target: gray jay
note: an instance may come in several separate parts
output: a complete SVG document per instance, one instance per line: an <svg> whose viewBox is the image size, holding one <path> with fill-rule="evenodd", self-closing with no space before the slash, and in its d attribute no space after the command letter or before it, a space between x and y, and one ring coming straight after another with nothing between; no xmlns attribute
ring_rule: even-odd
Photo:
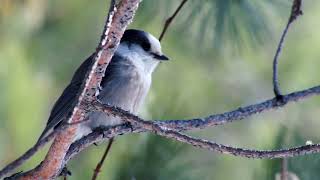
<svg viewBox="0 0 320 180"><path fill-rule="evenodd" d="M152 74L160 61L169 60L162 52L159 40L150 34L141 30L129 29L131 30L126 30L112 59L106 70L105 75L101 83L101 90L98 99L103 103L119 107L132 113L136 114L139 108L143 102L149 90L151 84ZM73 105L76 103L77 94L80 90L80 86L85 79L85 74L94 62L94 53L81 64L81 65L76 71L71 81L54 105L45 128L39 139L40 140L51 130L67 120L68 114L72 112ZM100 112L93 112L88 116L88 120L80 124L74 140L76 140L90 133L94 129L101 126L110 126L123 123L119 117L109 116Z"/></svg>

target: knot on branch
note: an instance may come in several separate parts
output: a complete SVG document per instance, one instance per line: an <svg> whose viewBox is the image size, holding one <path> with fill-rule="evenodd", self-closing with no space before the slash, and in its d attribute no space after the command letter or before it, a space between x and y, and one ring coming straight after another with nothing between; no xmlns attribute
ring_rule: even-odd
<svg viewBox="0 0 320 180"><path fill-rule="evenodd" d="M279 107L281 107L287 104L288 102L288 101L285 96L281 95L276 95L275 100L275 105Z"/></svg>
<svg viewBox="0 0 320 180"><path fill-rule="evenodd" d="M301 8L302 6L302 0L294 0L292 7L291 14L289 20L290 23L297 19L299 17L297 16L303 15L303 12Z"/></svg>

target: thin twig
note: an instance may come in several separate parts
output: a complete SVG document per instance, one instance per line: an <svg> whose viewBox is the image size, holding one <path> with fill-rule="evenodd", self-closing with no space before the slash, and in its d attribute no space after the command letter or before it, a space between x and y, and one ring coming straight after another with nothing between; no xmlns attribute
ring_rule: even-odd
<svg viewBox="0 0 320 180"><path fill-rule="evenodd" d="M177 15L187 1L188 0L182 0L182 1L176 10L171 17L170 17L166 20L162 31L160 37L159 35L159 40L160 42L163 38L169 26L173 20Z"/></svg>
<svg viewBox="0 0 320 180"><path fill-rule="evenodd" d="M288 169L288 160L286 158L282 158L284 159L281 159L281 169L280 180L288 180L288 174L289 176Z"/></svg>
<svg viewBox="0 0 320 180"><path fill-rule="evenodd" d="M114 140L114 138L110 138L106 149L100 161L97 165L94 171L94 173L92 179L92 180L96 180L98 176L98 175L100 172L103 164L109 152Z"/></svg>
<svg viewBox="0 0 320 180"><path fill-rule="evenodd" d="M279 85L278 72L278 61L280 53L281 53L285 38L289 29L291 24L301 15L302 15L301 4L302 4L302 0L294 0L292 7L291 13L287 24L280 39L273 61L273 88L275 96L279 98L280 96L281 98L281 93Z"/></svg>

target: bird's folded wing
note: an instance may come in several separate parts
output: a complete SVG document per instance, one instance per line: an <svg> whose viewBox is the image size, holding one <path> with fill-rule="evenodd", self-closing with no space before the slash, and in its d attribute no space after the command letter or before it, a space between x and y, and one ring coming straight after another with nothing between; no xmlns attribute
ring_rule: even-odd
<svg viewBox="0 0 320 180"><path fill-rule="evenodd" d="M86 76L87 71L89 70L93 63L94 54L93 53L90 57L85 60L77 70L74 75L70 83L64 90L62 94L59 98L54 105L52 109L46 126L39 138L38 141L42 139L50 130L54 128L60 123L67 118L69 113L71 113L73 109L77 102L79 92L82 84Z"/></svg>

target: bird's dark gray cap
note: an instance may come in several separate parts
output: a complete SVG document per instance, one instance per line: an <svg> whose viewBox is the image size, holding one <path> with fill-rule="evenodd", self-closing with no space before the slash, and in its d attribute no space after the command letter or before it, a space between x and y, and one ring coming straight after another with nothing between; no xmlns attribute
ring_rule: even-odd
<svg viewBox="0 0 320 180"><path fill-rule="evenodd" d="M129 29L125 31L123 36L121 40L121 42L126 42L130 44L136 44L141 46L145 51L149 51L151 47L151 46L150 42L148 38L148 34L145 32L141 30L131 29Z"/></svg>
<svg viewBox="0 0 320 180"><path fill-rule="evenodd" d="M160 60L169 60L168 56L156 54L150 52L151 45L149 38L149 34L148 33L141 30L133 29L129 29L125 31L123 36L120 42L122 43L125 42L129 44L135 44L140 46L147 52L149 52L157 59Z"/></svg>

